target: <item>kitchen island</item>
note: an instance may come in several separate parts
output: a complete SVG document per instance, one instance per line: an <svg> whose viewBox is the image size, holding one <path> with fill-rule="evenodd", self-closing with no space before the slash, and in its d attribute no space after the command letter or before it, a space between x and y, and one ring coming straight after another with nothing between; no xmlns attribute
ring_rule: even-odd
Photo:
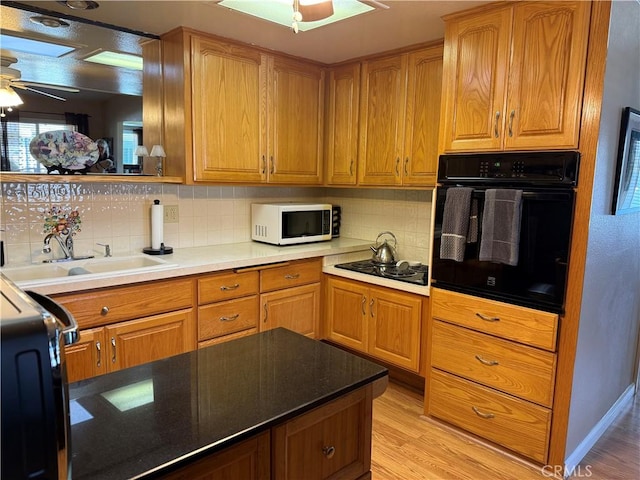
<svg viewBox="0 0 640 480"><path fill-rule="evenodd" d="M224 453L247 440L261 436L269 447L262 456L259 478L295 478L295 473L311 466L315 455L321 470L356 472L352 478L369 473L371 440L371 400L385 389L388 373L385 368L321 342L312 340L283 328L273 330L79 382L70 385L72 468L74 479L90 479L161 478ZM304 451L304 460L292 458L303 446L317 452ZM331 439L331 425L339 425L335 437ZM359 401L347 400L359 393Z"/></svg>

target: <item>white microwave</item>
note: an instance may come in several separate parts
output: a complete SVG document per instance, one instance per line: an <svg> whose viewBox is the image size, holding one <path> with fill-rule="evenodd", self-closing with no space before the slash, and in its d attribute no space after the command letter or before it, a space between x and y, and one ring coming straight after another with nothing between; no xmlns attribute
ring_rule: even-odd
<svg viewBox="0 0 640 480"><path fill-rule="evenodd" d="M277 245L288 245L332 240L332 205L326 204L280 203L270 203L268 204L251 204L252 240Z"/></svg>

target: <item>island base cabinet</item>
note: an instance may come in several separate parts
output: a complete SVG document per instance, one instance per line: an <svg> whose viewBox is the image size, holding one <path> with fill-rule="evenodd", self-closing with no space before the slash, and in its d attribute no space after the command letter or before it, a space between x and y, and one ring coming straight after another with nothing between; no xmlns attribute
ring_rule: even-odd
<svg viewBox="0 0 640 480"><path fill-rule="evenodd" d="M219 453L204 458L188 466L162 477L162 480L235 480L239 479L248 480L266 480L270 478L270 433L265 432L239 444L228 448Z"/></svg>
<svg viewBox="0 0 640 480"><path fill-rule="evenodd" d="M275 428L272 431L272 464L273 478L280 480L294 480L357 479L370 472L371 459L372 389L369 385Z"/></svg>

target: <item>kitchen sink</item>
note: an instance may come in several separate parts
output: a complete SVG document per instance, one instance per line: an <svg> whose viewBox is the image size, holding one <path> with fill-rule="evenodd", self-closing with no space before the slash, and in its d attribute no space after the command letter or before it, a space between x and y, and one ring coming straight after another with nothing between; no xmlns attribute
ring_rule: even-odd
<svg viewBox="0 0 640 480"><path fill-rule="evenodd" d="M45 263L19 267L1 268L2 273L14 282L24 286L28 284L49 284L64 281L71 281L72 277L79 276L90 276L94 278L122 274L140 273L171 268L177 265L163 259L140 254L128 256L95 258L56 263Z"/></svg>

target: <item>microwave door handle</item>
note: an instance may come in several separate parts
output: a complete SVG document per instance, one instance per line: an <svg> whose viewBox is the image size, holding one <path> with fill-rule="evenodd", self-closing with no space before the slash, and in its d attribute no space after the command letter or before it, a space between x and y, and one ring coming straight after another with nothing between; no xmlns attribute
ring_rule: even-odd
<svg viewBox="0 0 640 480"><path fill-rule="evenodd" d="M38 303L43 308L52 314L63 326L62 333L65 338L65 344L69 345L77 342L79 338L78 335L78 325L75 319L68 310L61 305L50 298L32 291L25 292Z"/></svg>

